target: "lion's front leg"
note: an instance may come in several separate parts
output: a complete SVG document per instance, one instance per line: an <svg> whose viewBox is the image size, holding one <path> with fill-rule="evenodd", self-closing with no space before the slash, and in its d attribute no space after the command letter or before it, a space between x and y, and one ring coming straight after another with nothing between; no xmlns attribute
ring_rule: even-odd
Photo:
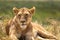
<svg viewBox="0 0 60 40"><path fill-rule="evenodd" d="M26 40L34 40L34 37L32 32L28 32L26 35Z"/></svg>
<svg viewBox="0 0 60 40"><path fill-rule="evenodd" d="M33 36L27 35L26 38L26 40L34 40L34 37Z"/></svg>
<svg viewBox="0 0 60 40"><path fill-rule="evenodd" d="M16 36L13 34L12 33L9 37L12 39L10 40L18 40Z"/></svg>
<svg viewBox="0 0 60 40"><path fill-rule="evenodd" d="M15 25L13 25L10 27L9 36L11 39L12 40L18 40L17 36L16 35L16 30Z"/></svg>

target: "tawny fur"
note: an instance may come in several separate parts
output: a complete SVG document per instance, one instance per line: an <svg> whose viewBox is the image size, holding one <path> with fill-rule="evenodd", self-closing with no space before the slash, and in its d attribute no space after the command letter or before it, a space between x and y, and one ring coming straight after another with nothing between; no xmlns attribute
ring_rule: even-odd
<svg viewBox="0 0 60 40"><path fill-rule="evenodd" d="M6 33L7 33L7 35L9 35L9 36L12 40L18 40L19 37L21 37L21 36L25 36L26 38L25 40L35 40L37 38L37 36L43 37L43 38L48 38L48 39L56 39L56 37L50 33L48 32L41 26L39 24L34 23L30 21L32 20L32 16L35 10L35 7L32 8L30 9L27 8L21 8L21 9L13 8L13 11L14 11L15 15L13 19L9 21L6 26ZM23 26L21 27L22 24L21 24L22 22L25 21L26 25L24 24L25 26L23 27ZM28 16L26 14L28 14ZM19 39L22 40L22 39ZM20 14L22 14L20 15ZM23 15L21 16L21 15ZM24 29L22 30L22 29ZM26 16L25 16L26 15ZM27 16L27 17L26 16ZM26 17L26 18L25 17ZM23 20L24 19L24 20ZM22 20L23 20L23 21ZM25 27L25 28L24 28Z"/></svg>

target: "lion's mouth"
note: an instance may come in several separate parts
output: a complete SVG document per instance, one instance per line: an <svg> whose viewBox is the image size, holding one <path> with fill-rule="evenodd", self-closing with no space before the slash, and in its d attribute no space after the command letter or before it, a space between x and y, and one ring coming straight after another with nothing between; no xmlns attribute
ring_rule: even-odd
<svg viewBox="0 0 60 40"><path fill-rule="evenodd" d="M26 29L27 25L25 23L21 23L21 24L20 26L22 30Z"/></svg>
<svg viewBox="0 0 60 40"><path fill-rule="evenodd" d="M27 24L22 23L21 25L23 25L23 26Z"/></svg>
<svg viewBox="0 0 60 40"><path fill-rule="evenodd" d="M21 23L21 26L26 26L26 23Z"/></svg>

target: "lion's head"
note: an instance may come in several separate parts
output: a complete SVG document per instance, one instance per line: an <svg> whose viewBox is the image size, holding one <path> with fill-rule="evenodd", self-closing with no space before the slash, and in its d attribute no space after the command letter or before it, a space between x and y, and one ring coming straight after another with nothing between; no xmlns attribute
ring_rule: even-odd
<svg viewBox="0 0 60 40"><path fill-rule="evenodd" d="M16 19L18 22L20 26L20 28L25 29L26 29L28 24L30 23L32 18L32 14L34 13L35 9L35 7L34 7L30 9L23 7L25 8L16 9L18 8L14 7L13 10L15 14Z"/></svg>

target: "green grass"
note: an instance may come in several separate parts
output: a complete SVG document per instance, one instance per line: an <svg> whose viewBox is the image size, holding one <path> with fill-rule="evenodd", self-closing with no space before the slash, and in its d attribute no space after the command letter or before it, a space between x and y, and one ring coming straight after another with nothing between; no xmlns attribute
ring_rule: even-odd
<svg viewBox="0 0 60 40"><path fill-rule="evenodd" d="M40 20L42 19L43 20L47 18L48 16L48 18L52 17L53 18L60 19L60 10L59 12L60 5L59 4L60 2L35 2L29 1L31 2L25 1L20 1L22 2L18 1L17 2L15 1L0 1L0 16L5 15L9 15L10 17L13 16L13 12L12 8L16 6L18 8L25 7L30 8L34 6L36 7L36 12L33 18L34 20L35 18L34 19L35 15L38 17L35 17Z"/></svg>

